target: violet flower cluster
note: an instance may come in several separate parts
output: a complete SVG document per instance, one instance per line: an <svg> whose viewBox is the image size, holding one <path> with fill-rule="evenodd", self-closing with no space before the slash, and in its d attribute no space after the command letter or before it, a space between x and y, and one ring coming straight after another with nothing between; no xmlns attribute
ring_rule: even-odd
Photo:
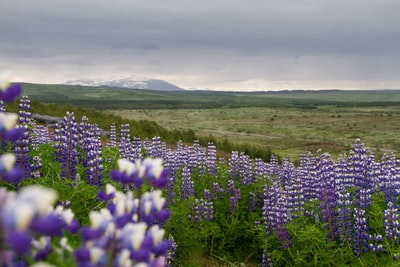
<svg viewBox="0 0 400 267"><path fill-rule="evenodd" d="M9 142L14 143L20 139L24 134L24 129L17 127L18 115L11 113L7 113L2 111L0 114L0 141L5 142ZM18 184L23 178L23 171L20 167L16 165L17 157L12 153L5 153L0 155L0 179L11 183ZM0 101L9 102L13 102L20 94L23 88L18 84L10 84L8 75L2 75L0 78Z"/></svg>
<svg viewBox="0 0 400 267"><path fill-rule="evenodd" d="M126 159L118 159L118 169L111 172L112 179L124 185L134 185L137 190L138 198L134 197L133 190L123 194L110 184L106 184L106 190L99 193L99 198L107 202L107 208L90 212L89 216L91 225L82 229L81 234L84 244L74 253L80 266L119 266L123 267L138 266L164 266L165 256L171 248L171 241L164 239L165 230L160 227L170 217L170 212L167 208L166 200L162 195L162 191L158 190L142 193L142 185L146 182L155 187L162 188L166 187L168 174L164 168L160 159L148 159L132 162Z"/></svg>
<svg viewBox="0 0 400 267"><path fill-rule="evenodd" d="M29 258L35 261L45 260L52 251L51 241L53 237L62 237L65 230L75 233L79 230L79 225L72 211L61 206L53 207L57 198L57 194L54 190L35 185L25 187L18 192L8 192L4 188L0 189L0 239L3 244L0 244L3 248L0 253L0 266L24 266Z"/></svg>

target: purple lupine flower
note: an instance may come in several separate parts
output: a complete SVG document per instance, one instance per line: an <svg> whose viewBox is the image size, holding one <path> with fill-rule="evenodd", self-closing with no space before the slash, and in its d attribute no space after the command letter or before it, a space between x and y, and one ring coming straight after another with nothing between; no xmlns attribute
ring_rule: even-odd
<svg viewBox="0 0 400 267"><path fill-rule="evenodd" d="M292 244L292 242L291 237L287 228L287 225L291 218L289 213L288 206L287 192L281 191L280 196L277 202L277 205L275 210L276 214L276 227L278 238L281 243L282 250L283 249L289 248Z"/></svg>
<svg viewBox="0 0 400 267"><path fill-rule="evenodd" d="M235 210L238 202L238 200L235 196L231 196L230 199L230 211L232 214Z"/></svg>
<svg viewBox="0 0 400 267"><path fill-rule="evenodd" d="M18 119L18 115L11 113L0 113L0 138L7 141L15 142L21 138L24 133L24 128L20 128L16 127L16 124Z"/></svg>
<svg viewBox="0 0 400 267"><path fill-rule="evenodd" d="M171 267L173 266L172 263L175 258L176 258L177 248L178 248L177 244L174 239L172 235L169 235L168 239L171 243L171 248L167 255L166 254L165 263L165 267Z"/></svg>
<svg viewBox="0 0 400 267"><path fill-rule="evenodd" d="M393 153L389 155L384 155L380 164L378 177L380 190L384 192L387 204L389 202L396 203L400 195L400 168L399 161Z"/></svg>
<svg viewBox="0 0 400 267"><path fill-rule="evenodd" d="M146 192L138 199L134 198L133 193L130 191L125 194L117 190L114 186L107 184L105 191L98 193L100 197L108 202L107 208L104 208L99 211L91 211L89 215L90 221L90 226L82 228L81 235L84 242L81 248L76 251L75 256L77 260L82 266L86 264L98 266L103 266L108 260L112 260L114 266L118 267L148 264L150 266L158 266L164 262L164 256L170 248L171 242L163 239L165 231L159 225L169 218L169 212L166 208L166 202L160 190L155 190L150 192Z"/></svg>
<svg viewBox="0 0 400 267"><path fill-rule="evenodd" d="M300 177L300 181L302 185L303 189L304 202L311 202L319 200L319 178L317 175L317 164L318 166L317 159L310 153L301 155L299 168L298 169L298 174ZM304 214L313 216L313 210L306 210Z"/></svg>
<svg viewBox="0 0 400 267"><path fill-rule="evenodd" d="M207 160L206 158L207 164L207 172L212 175L216 175L217 171L217 155L216 146L211 142L208 143L207 152Z"/></svg>
<svg viewBox="0 0 400 267"><path fill-rule="evenodd" d="M31 100L27 97L29 96L22 96L20 99L18 117L19 115L19 121L18 119L19 124L28 125L30 126L32 124L33 120L32 121L31 106Z"/></svg>
<svg viewBox="0 0 400 267"><path fill-rule="evenodd" d="M344 244L351 243L353 235L353 229L352 220L353 216L352 209L353 202L351 194L348 192L342 193L339 191L336 192L337 214L337 234L340 240Z"/></svg>
<svg viewBox="0 0 400 267"><path fill-rule="evenodd" d="M194 197L195 195L194 187L194 183L191 178L191 174L190 169L186 166L185 166L182 171L182 182L181 195L181 199L187 199L190 197Z"/></svg>
<svg viewBox="0 0 400 267"><path fill-rule="evenodd" d="M374 235L369 235L368 238L369 242L368 243L368 248L371 252L376 253L382 251L383 251L383 246L382 244L383 240L384 240L382 235L378 234L372 234Z"/></svg>
<svg viewBox="0 0 400 267"><path fill-rule="evenodd" d="M88 123L88 119L84 116L79 126L81 148L84 155L83 165L84 165L86 174L85 178L89 184L94 185L102 185L103 174L104 166L103 168L102 147L100 137L100 131L97 125L93 125Z"/></svg>
<svg viewBox="0 0 400 267"><path fill-rule="evenodd" d="M384 216L385 234L387 238L391 239L395 242L397 243L400 239L400 222L399 209L392 202L388 202L387 205L386 209L384 211Z"/></svg>
<svg viewBox="0 0 400 267"><path fill-rule="evenodd" d="M34 128L31 131L31 143L33 147L33 150L37 150L39 145L43 144L47 144L51 142L52 140L49 133L49 128L48 126L35 124Z"/></svg>
<svg viewBox="0 0 400 267"><path fill-rule="evenodd" d="M197 222L201 220L201 207L202 201L199 199L195 199L194 204L193 202L190 208L190 215L189 213L188 218L192 221Z"/></svg>
<svg viewBox="0 0 400 267"><path fill-rule="evenodd" d="M35 261L39 261L46 260L47 258L51 253L53 249L52 250L51 238L48 236L43 236L36 240L32 240L32 243L33 257Z"/></svg>
<svg viewBox="0 0 400 267"><path fill-rule="evenodd" d="M248 185L252 183L253 179L253 169L252 162L249 156L244 154L245 153L240 153L239 160L239 167L240 165L239 171L240 177L240 181L242 185Z"/></svg>
<svg viewBox="0 0 400 267"><path fill-rule="evenodd" d="M219 187L219 186L218 182L213 182L212 187L212 199L214 200L219 198L224 191L223 188Z"/></svg>
<svg viewBox="0 0 400 267"><path fill-rule="evenodd" d="M274 178L278 177L280 170L279 162L277 157L275 155L271 155L269 167L267 171L267 176Z"/></svg>
<svg viewBox="0 0 400 267"><path fill-rule="evenodd" d="M5 113L6 111L6 107L4 101L0 100L0 111L1 113Z"/></svg>
<svg viewBox="0 0 400 267"><path fill-rule="evenodd" d="M73 113L67 112L63 119L63 120L59 133L58 131L59 137L56 148L57 152L56 158L61 164L61 177L65 179L69 179L74 180L77 176L78 153L77 148L79 139L77 125L75 117Z"/></svg>
<svg viewBox="0 0 400 267"><path fill-rule="evenodd" d="M113 122L110 126L110 133L109 142L107 144L108 147L117 147L117 139L116 128L116 124Z"/></svg>
<svg viewBox="0 0 400 267"><path fill-rule="evenodd" d="M209 220L210 221L214 219L214 205L213 201L207 201L205 202L204 213L204 218L205 220Z"/></svg>
<svg viewBox="0 0 400 267"><path fill-rule="evenodd" d="M209 189L204 189L203 193L203 197L206 201L210 201L211 199L211 194Z"/></svg>
<svg viewBox="0 0 400 267"><path fill-rule="evenodd" d="M354 145L354 148L350 152L348 159L349 165L349 169L351 173L354 178L354 184L356 188L356 203L360 209L366 209L371 206L372 202L372 195L375 187L374 182L376 179L375 175L376 175L375 169L376 165L373 155L369 149L357 139Z"/></svg>
<svg viewBox="0 0 400 267"><path fill-rule="evenodd" d="M55 191L38 186L30 186L24 188L12 197L7 198L5 202L0 207L0 225L2 225L4 230L2 234L4 235L8 246L20 256L29 255L33 246L35 246L36 242L32 237L41 236L61 236L63 230L67 230L67 227L74 221L74 216L72 212L66 210L62 213L54 210L52 206L56 199L57 195ZM48 251L45 247L41 247L43 251L34 251L36 256L42 258L48 255Z"/></svg>
<svg viewBox="0 0 400 267"><path fill-rule="evenodd" d="M240 176L240 159L239 152L237 151L232 151L231 156L228 161L229 166L230 178L234 180L234 179L238 179Z"/></svg>
<svg viewBox="0 0 400 267"><path fill-rule="evenodd" d="M197 171L199 175L199 179L200 178L207 173L207 153L205 148L201 147L198 144L197 149Z"/></svg>
<svg viewBox="0 0 400 267"><path fill-rule="evenodd" d="M214 217L213 212L213 202L211 201L207 201L204 199L195 199L194 203L192 203L191 208L191 212L188 216L190 220L198 222L199 221L203 220L207 220L211 221Z"/></svg>
<svg viewBox="0 0 400 267"><path fill-rule="evenodd" d="M19 166L15 166L16 159L15 155L10 153L8 153L0 155L0 178L5 181L15 184L17 184L22 181L24 177L24 173L23 171Z"/></svg>
<svg viewBox="0 0 400 267"><path fill-rule="evenodd" d="M304 199L303 186L301 183L301 176L298 175L297 174L286 188L288 196L288 206L289 210L292 215L293 218L303 215L305 211L304 203L305 203Z"/></svg>
<svg viewBox="0 0 400 267"><path fill-rule="evenodd" d="M175 152L170 151L166 153L164 160L164 166L168 171L168 182L166 190L167 200L168 204L174 204L176 200L175 201L176 196L175 187L177 177L178 169L179 169L177 161L175 160L177 156Z"/></svg>
<svg viewBox="0 0 400 267"><path fill-rule="evenodd" d="M22 91L22 86L19 84L11 84L10 82L11 78L11 74L7 73L1 73L0 76L0 100L7 102L12 102L16 100L20 95Z"/></svg>
<svg viewBox="0 0 400 267"><path fill-rule="evenodd" d="M335 179L334 167L333 160L331 160L329 154L321 154L320 159L318 162L317 170L317 174L319 178L320 182L320 199L321 203L320 206L322 214L322 220L325 224L325 227L327 231L327 240L333 241L335 237L337 229L336 218L337 214L336 210Z"/></svg>
<svg viewBox="0 0 400 267"><path fill-rule="evenodd" d="M140 219L145 222L149 225L153 225L155 223L162 223L166 221L170 216L170 211L166 207L167 204L164 198L160 195L163 193L159 190L153 191L144 193L141 199L140 207Z"/></svg>
<svg viewBox="0 0 400 267"><path fill-rule="evenodd" d="M368 229L366 216L365 211L364 209L354 208L354 212L353 217L354 223L353 227L354 231L353 240L353 250L357 256L359 256L363 253L367 251L368 247L368 238L367 229Z"/></svg>
<svg viewBox="0 0 400 267"><path fill-rule="evenodd" d="M156 158L163 158L163 152L161 138L158 136L156 136L152 138L152 141L150 145L148 150L149 154L149 156Z"/></svg>
<svg viewBox="0 0 400 267"><path fill-rule="evenodd" d="M111 175L112 179L124 185L133 184L138 188L142 186L144 179L148 180L150 184L159 188L163 188L167 185L168 181L168 173L167 169L164 169L162 159L156 159L146 158L144 161L138 160L134 163L126 159L120 159L117 161L118 165L118 170L112 170Z"/></svg>
<svg viewBox="0 0 400 267"><path fill-rule="evenodd" d="M231 179L229 179L228 182L228 192L231 194L235 194L235 184L233 180Z"/></svg>
<svg viewBox="0 0 400 267"><path fill-rule="evenodd" d="M261 180L262 181L266 179L267 175L267 167L268 165L262 159L258 158L255 159L254 170L253 183L255 183Z"/></svg>
<svg viewBox="0 0 400 267"><path fill-rule="evenodd" d="M128 159L133 161L137 159L134 155L132 145L131 143L130 128L129 124L122 124L120 127L120 135L119 150L122 158Z"/></svg>
<svg viewBox="0 0 400 267"><path fill-rule="evenodd" d="M31 144L30 135L30 131L27 125L21 125L17 126L23 129L23 133L22 137L15 142L14 151L16 158L16 163L24 172L24 177L29 178L33 177L32 176L32 166L30 160L31 160L30 155L30 142Z"/></svg>
<svg viewBox="0 0 400 267"><path fill-rule="evenodd" d="M142 165L144 166L144 174L150 182L153 185L159 188L163 188L167 186L168 180L168 170L163 167L163 160L160 158L153 159L149 158L147 158L142 161Z"/></svg>
<svg viewBox="0 0 400 267"><path fill-rule="evenodd" d="M271 267L273 266L272 261L271 255L268 253L267 253L264 251L262 255L262 261L261 266L264 267Z"/></svg>
<svg viewBox="0 0 400 267"><path fill-rule="evenodd" d="M280 188L274 185L272 186L265 186L263 194L263 204L262 211L264 227L267 234L268 235L272 234L276 229L277 224L276 219L276 209L280 192Z"/></svg>

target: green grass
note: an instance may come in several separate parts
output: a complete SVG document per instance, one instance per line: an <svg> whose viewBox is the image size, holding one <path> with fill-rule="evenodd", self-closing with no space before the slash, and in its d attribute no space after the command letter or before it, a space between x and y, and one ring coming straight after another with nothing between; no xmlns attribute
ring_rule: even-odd
<svg viewBox="0 0 400 267"><path fill-rule="evenodd" d="M346 151L353 144L355 139L359 138L370 147L378 152L398 152L400 148L400 141L397 137L400 127L398 123L400 116L400 107L350 108L340 108L332 106L323 106L313 110L290 108L261 108L257 107L239 108L168 110L157 110L152 109L146 110L115 110L109 112L127 119L144 119L156 122L165 128L192 129L200 136L212 135L217 138L225 138L233 142L250 144L264 148L268 148L282 156L289 156L296 157L301 153L309 151L314 152L318 149L337 155Z"/></svg>
<svg viewBox="0 0 400 267"><path fill-rule="evenodd" d="M298 158L301 153L314 152L319 149L337 156L347 151L358 137L376 152L378 156L385 152L400 152L400 141L397 137L400 127L398 123L400 112L400 91L394 90L372 91L309 91L257 92L250 93L202 91L164 92L157 91L99 87L28 84L23 84L24 94L35 100L45 103L66 104L99 110L130 120L140 120L154 122L168 130L194 130L197 136L204 139L226 140L235 144L248 145L271 151L281 157Z"/></svg>

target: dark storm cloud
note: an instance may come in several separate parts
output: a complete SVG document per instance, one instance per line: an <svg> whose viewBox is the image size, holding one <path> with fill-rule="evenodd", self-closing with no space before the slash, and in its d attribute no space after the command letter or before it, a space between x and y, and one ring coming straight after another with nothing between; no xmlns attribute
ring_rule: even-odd
<svg viewBox="0 0 400 267"><path fill-rule="evenodd" d="M296 0L265 1L261 0L199 1L170 0L158 1L88 0L84 1L34 0L1 1L0 8L3 12L0 18L0 56L3 62L0 67L6 67L4 61L32 58L37 60L50 59L70 65L77 62L95 65L107 62L115 65L116 69L136 71L135 67L128 66L130 61L140 65L144 72L154 73L161 72L178 75L179 72L200 77L207 76L209 80L231 81L242 79L313 79L317 80L332 79L370 79L372 74L377 78L396 79L390 75L399 70L400 20L398 14L400 2L384 0L345 1L311 0L300 1Z"/></svg>

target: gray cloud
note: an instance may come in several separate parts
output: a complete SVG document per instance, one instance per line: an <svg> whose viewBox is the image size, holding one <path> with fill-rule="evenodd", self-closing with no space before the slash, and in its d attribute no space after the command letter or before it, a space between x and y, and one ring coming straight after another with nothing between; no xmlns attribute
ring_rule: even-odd
<svg viewBox="0 0 400 267"><path fill-rule="evenodd" d="M120 0L67 0L14 0L0 2L2 13L0 20L0 68L11 68L14 72L25 71L30 75L18 74L21 78L45 77L47 71L55 79L72 79L79 76L121 76L131 72L165 78L182 86L213 87L223 89L224 84L238 87L256 82L262 87L262 83L272 86L270 81L282 81L278 84L290 84L294 88L304 84L316 84L308 81L330 81L335 88L334 81L360 81L371 80L371 86L385 82L400 89L398 74L400 69L398 48L400 44L400 19L397 12L400 7L400 2L385 0L310 0L300 1L292 0L272 1L252 0L248 1L230 0L213 1L157 0L138 1Z"/></svg>

